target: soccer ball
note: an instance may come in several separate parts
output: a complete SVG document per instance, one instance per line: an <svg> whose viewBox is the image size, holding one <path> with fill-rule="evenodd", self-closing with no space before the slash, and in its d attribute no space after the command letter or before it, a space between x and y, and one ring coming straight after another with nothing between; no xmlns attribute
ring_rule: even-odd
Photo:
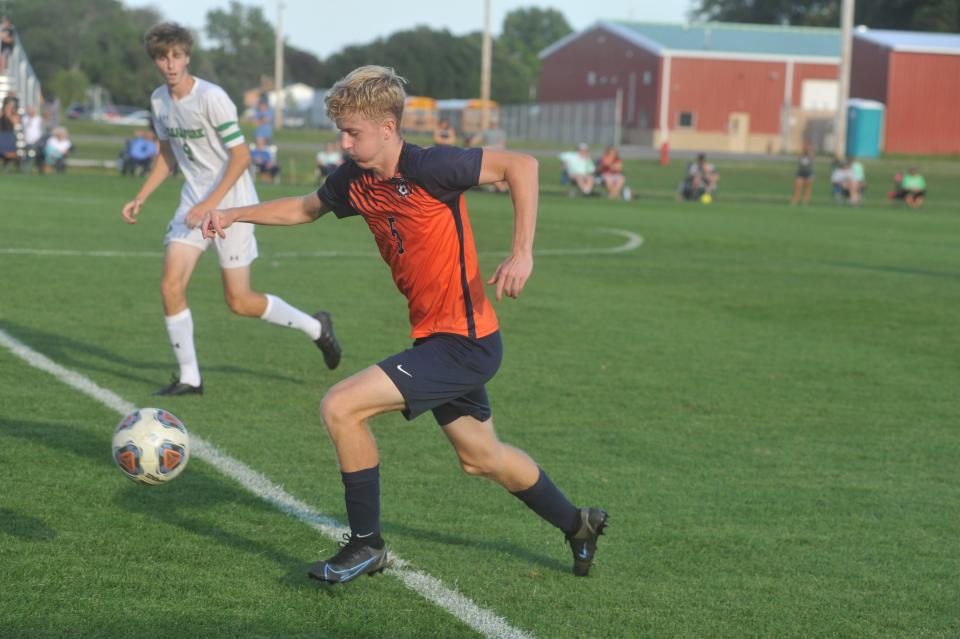
<svg viewBox="0 0 960 639"><path fill-rule="evenodd" d="M711 194L707 193L704 193L701 197L700 199L701 203L705 204L709 204L712 203L712 198Z"/></svg>
<svg viewBox="0 0 960 639"><path fill-rule="evenodd" d="M124 474L133 481L143 484L154 485L167 482L179 475L185 468L189 459L189 436L183 423L170 412L157 408L141 408L124 417L117 426L112 441L113 458Z"/></svg>

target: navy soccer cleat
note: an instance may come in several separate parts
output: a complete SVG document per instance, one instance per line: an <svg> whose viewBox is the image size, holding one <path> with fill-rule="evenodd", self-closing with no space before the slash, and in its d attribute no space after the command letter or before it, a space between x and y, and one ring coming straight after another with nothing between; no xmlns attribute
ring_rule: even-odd
<svg viewBox="0 0 960 639"><path fill-rule="evenodd" d="M321 335L314 342L322 352L326 366L332 370L338 366L341 358L341 347L336 337L334 332L330 313L323 311L318 311L312 316L321 323Z"/></svg>
<svg viewBox="0 0 960 639"><path fill-rule="evenodd" d="M387 549L385 545L378 549L367 544L361 539L345 534L338 553L334 556L326 560L318 562L312 566L308 573L311 578L330 583L345 583L360 575L365 574L373 575L381 572L389 566Z"/></svg>
<svg viewBox="0 0 960 639"><path fill-rule="evenodd" d="M179 379L178 375L174 374L169 385L162 388L153 393L154 396L179 396L192 394L203 395L203 386L202 382L197 386L181 383Z"/></svg>
<svg viewBox="0 0 960 639"><path fill-rule="evenodd" d="M594 559L598 537L602 534L607 524L608 516L607 512L598 508L583 508L579 510L580 522L578 529L567 537L573 553L574 563L573 571L575 576L587 576Z"/></svg>

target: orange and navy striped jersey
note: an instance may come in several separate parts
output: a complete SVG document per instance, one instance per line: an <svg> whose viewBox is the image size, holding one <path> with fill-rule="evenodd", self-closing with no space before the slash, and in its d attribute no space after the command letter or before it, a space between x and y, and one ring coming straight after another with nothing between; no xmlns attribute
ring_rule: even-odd
<svg viewBox="0 0 960 639"><path fill-rule="evenodd" d="M498 331L498 322L493 308L485 294L463 191L478 185L483 149L465 149L449 146L424 148L404 142L396 175L388 180L377 180L371 171L362 169L349 159L331 175L317 193L321 199L339 218L362 215L373 234L382 257L389 266L396 286L407 299L412 335L415 339L438 333L451 333L477 339Z"/></svg>

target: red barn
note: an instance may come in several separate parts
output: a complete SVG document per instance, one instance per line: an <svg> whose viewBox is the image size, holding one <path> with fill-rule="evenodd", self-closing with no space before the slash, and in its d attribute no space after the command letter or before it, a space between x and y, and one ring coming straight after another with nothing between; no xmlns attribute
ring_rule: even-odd
<svg viewBox="0 0 960 639"><path fill-rule="evenodd" d="M840 41L839 29L770 26L720 23L672 24L603 21L559 41L542 51L539 93L540 103L607 99L621 95L623 136L626 142L658 145L667 140L673 148L751 152L773 152L797 149L804 137L825 136L836 110Z"/></svg>
<svg viewBox="0 0 960 639"><path fill-rule="evenodd" d="M887 105L884 121L884 151L894 153L917 154L960 154L960 118L957 114L957 107L960 102L960 35L952 34L860 29L854 34L850 97L872 99Z"/></svg>

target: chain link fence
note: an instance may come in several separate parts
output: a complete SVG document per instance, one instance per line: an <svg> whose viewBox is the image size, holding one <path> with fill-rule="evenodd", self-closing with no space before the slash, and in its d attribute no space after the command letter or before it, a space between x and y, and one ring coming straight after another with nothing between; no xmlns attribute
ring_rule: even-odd
<svg viewBox="0 0 960 639"><path fill-rule="evenodd" d="M573 144L583 142L593 145L617 145L620 132L617 122L617 102L614 98L609 100L531 104L505 105L500 107L500 127L511 140L519 139L568 143Z"/></svg>

